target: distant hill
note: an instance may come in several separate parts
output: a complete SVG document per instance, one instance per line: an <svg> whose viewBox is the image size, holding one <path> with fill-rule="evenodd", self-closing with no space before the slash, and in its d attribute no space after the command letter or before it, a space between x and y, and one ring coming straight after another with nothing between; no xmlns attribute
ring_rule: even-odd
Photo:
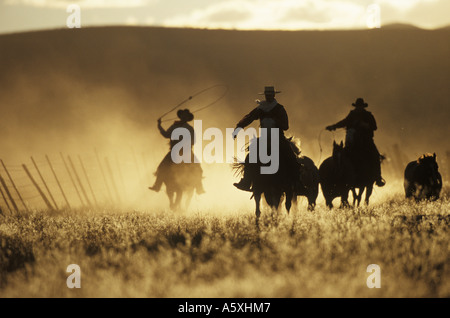
<svg viewBox="0 0 450 318"><path fill-rule="evenodd" d="M157 118L195 92L216 84L228 85L227 95L214 106L196 114L196 118L203 118L203 126L234 127L237 121L255 106L254 101L265 85L274 85L283 92L276 97L286 108L290 117L290 132L301 138L304 152L318 159L319 135L324 127L345 117L357 97L363 97L376 117L379 126L375 139L381 152L389 151L394 143L400 144L410 158L427 151L444 153L448 148L450 102L450 45L446 30L427 31L397 24L373 30L343 31L240 31L131 27L82 28L0 35L0 104L2 117L0 145L4 156L89 147L114 147L119 150L124 145L156 147L163 153L167 147L156 128ZM331 133L323 132L320 141L326 156L333 137ZM200 100L195 98L182 106L193 109ZM343 132L337 132L335 138L343 138Z"/></svg>
<svg viewBox="0 0 450 318"><path fill-rule="evenodd" d="M422 29L412 24L400 23L392 23L390 24L383 25L380 27L386 30L392 29L390 30L418 30Z"/></svg>

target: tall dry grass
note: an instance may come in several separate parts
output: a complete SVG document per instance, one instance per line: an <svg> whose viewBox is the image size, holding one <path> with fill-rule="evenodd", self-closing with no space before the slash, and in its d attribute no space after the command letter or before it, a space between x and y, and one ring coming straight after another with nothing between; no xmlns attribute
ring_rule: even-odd
<svg viewBox="0 0 450 318"><path fill-rule="evenodd" d="M0 216L0 297L450 297L449 268L449 215L450 202L448 192L437 202L412 203L397 195L368 207L329 210L321 206L311 213L302 206L288 216L283 212L273 215L265 209L258 229L255 225L253 211L238 211L222 215L218 211L206 210L175 214L167 211L61 211L52 213L45 211ZM381 268L381 289L369 289L365 283L369 275L366 271L368 264L378 264ZM68 264L78 264L81 269L81 289L69 289L66 285Z"/></svg>

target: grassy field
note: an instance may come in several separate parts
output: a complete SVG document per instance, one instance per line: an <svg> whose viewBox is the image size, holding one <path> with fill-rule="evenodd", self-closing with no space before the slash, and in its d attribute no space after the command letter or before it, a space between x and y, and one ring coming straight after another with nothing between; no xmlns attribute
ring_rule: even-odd
<svg viewBox="0 0 450 318"><path fill-rule="evenodd" d="M450 297L449 244L449 217L450 199L448 190L438 202L424 202L417 204L404 200L401 195L394 195L380 203L357 209L327 209L321 206L309 213L303 206L287 216L284 211L276 216L264 209L259 228L255 227L254 211L236 211L228 213L206 210L175 214L167 211L60 211L56 212L38 211L16 215L0 215L0 297L284 297ZM66 285L67 274L66 269L69 264L78 264L81 269L81 289L69 289ZM381 288L367 288L366 281L370 274L366 271L368 264L378 264L381 269Z"/></svg>

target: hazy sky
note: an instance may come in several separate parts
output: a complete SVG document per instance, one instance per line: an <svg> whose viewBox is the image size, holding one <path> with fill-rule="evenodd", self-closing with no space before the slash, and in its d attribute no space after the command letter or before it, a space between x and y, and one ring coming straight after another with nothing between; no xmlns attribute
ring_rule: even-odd
<svg viewBox="0 0 450 318"><path fill-rule="evenodd" d="M381 25L397 22L413 24L423 28L435 28L450 25L450 0L0 0L0 33L4 33L53 28L65 28L67 19L70 14L66 11L69 4L79 4L81 16L81 27L105 25L131 25L242 29L333 29L366 28L368 20L374 17L373 3L379 8Z"/></svg>

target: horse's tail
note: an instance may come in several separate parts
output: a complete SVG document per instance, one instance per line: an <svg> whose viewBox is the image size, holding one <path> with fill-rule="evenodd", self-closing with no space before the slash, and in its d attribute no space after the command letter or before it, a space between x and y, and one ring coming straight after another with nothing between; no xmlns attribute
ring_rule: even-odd
<svg viewBox="0 0 450 318"><path fill-rule="evenodd" d="M231 165L232 169L234 173L234 176L243 176L245 164L244 162L240 162L234 158L234 162Z"/></svg>

